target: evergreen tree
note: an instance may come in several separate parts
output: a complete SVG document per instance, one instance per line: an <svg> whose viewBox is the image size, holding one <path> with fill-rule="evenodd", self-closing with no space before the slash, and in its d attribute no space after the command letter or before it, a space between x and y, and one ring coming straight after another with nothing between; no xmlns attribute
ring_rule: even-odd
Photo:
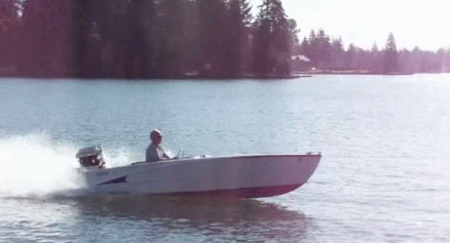
<svg viewBox="0 0 450 243"><path fill-rule="evenodd" d="M329 67L332 69L336 70L340 70L344 69L344 55L345 53L343 45L341 38L337 38L339 39L334 39L332 40L330 58L330 63Z"/></svg>
<svg viewBox="0 0 450 243"><path fill-rule="evenodd" d="M225 62L226 58L227 44L228 40L226 34L227 24L227 5L225 0L216 0L212 1L208 0L198 0L199 8L200 38L199 43L201 46L201 59L200 68L203 76L212 77L223 77L226 72Z"/></svg>
<svg viewBox="0 0 450 243"><path fill-rule="evenodd" d="M315 56L318 68L323 69L329 69L331 56L331 52L332 50L330 42L330 38L326 35L324 30L320 29L314 41L317 49L316 50L316 54Z"/></svg>
<svg viewBox="0 0 450 243"><path fill-rule="evenodd" d="M73 0L71 6L72 28L73 30L71 34L72 40L73 59L72 64L72 75L76 77L88 78L98 74L96 71L99 64L99 61L94 53L99 50L98 40L93 38L91 31L95 31L92 25L92 16L91 12L93 7L93 2L86 0Z"/></svg>
<svg viewBox="0 0 450 243"><path fill-rule="evenodd" d="M20 0L0 0L0 68L5 66L8 67L14 67L16 60L16 52L19 47L17 44L19 39L20 21L19 11L20 9Z"/></svg>
<svg viewBox="0 0 450 243"><path fill-rule="evenodd" d="M158 12L155 24L155 39L154 48L156 56L155 59L156 66L155 71L158 77L171 77L175 78L181 76L183 72L182 68L183 48L186 44L184 41L186 38L187 23L189 19L188 15L188 2L185 0L162 0L159 4L157 13Z"/></svg>
<svg viewBox="0 0 450 243"><path fill-rule="evenodd" d="M311 31L308 38L308 47L305 51L306 56L311 60L311 64L313 67L317 67L318 61L318 54L319 48L317 44L318 44L316 40L316 35L314 30L311 30Z"/></svg>
<svg viewBox="0 0 450 243"><path fill-rule="evenodd" d="M254 24L254 31L253 68L253 72L257 75L288 75L290 71L291 45L292 35L287 17L285 13L280 0L264 0L260 7L260 11Z"/></svg>
<svg viewBox="0 0 450 243"><path fill-rule="evenodd" d="M374 43L370 52L370 65L369 70L373 73L381 73L382 68L381 61L382 63L381 53L378 48L378 46Z"/></svg>
<svg viewBox="0 0 450 243"><path fill-rule="evenodd" d="M203 47L201 43L203 36L201 32L201 26L200 9L198 0L193 1L191 0L186 0L185 4L186 8L182 11L186 14L183 21L184 26L183 30L177 35L181 35L182 48L181 51L181 69L183 70L183 74L191 72L198 73L202 69L203 65L203 56L202 51Z"/></svg>
<svg viewBox="0 0 450 243"><path fill-rule="evenodd" d="M298 34L300 31L300 29L298 29L298 25L296 21L293 19L288 19L289 31L288 30L290 42L291 45L295 45L299 44L299 41Z"/></svg>
<svg viewBox="0 0 450 243"><path fill-rule="evenodd" d="M300 53L298 53L306 56L308 56L309 47L309 43L307 38L305 36L301 44L300 45Z"/></svg>
<svg viewBox="0 0 450 243"><path fill-rule="evenodd" d="M389 33L384 52L383 68L383 72L387 74L387 73L391 73L399 71L398 70L398 53L394 36L392 33Z"/></svg>
<svg viewBox="0 0 450 243"><path fill-rule="evenodd" d="M83 18L77 21L78 25L82 29L76 30L80 34L75 34L74 38L82 48L78 50L79 46L75 44L75 55L81 56L77 65L78 73L76 76L99 77L125 77L124 67L123 52L124 47L123 44L126 27L128 23L127 18L127 13L130 8L129 1L125 0L117 0L113 1L87 1L82 5L88 5L84 7L80 4L81 9L73 7L73 11L80 11L78 16ZM75 22L73 25L78 26ZM81 0L73 0L75 2Z"/></svg>
<svg viewBox="0 0 450 243"><path fill-rule="evenodd" d="M24 76L55 77L65 76L70 73L71 59L71 22L70 1L48 0L28 0L24 2L24 6L22 19L23 23L23 27L21 39L21 46L20 71Z"/></svg>
<svg viewBox="0 0 450 243"><path fill-rule="evenodd" d="M151 23L155 17L153 1L141 0L134 0L129 3L130 5L125 18L126 23L122 41L121 56L123 59L123 69L125 78L138 78L142 79L153 75L153 70L150 65L151 59L150 49L152 43L147 42L147 30L146 22L149 17Z"/></svg>
<svg viewBox="0 0 450 243"><path fill-rule="evenodd" d="M247 1L248 0L229 0L229 14L227 18L228 19L227 38L226 65L226 71L225 75L228 77L235 77L240 76L244 63L246 62L245 57L245 50L249 48L248 37L247 31L249 27L251 19L251 9Z"/></svg>
<svg viewBox="0 0 450 243"><path fill-rule="evenodd" d="M357 68L357 49L358 49L354 44L350 44L345 54L345 59L346 69L351 70L356 70Z"/></svg>

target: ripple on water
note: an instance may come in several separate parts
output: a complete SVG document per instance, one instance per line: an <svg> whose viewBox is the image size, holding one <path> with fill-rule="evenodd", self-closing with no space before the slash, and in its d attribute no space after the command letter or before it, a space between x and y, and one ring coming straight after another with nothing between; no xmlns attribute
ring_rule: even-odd
<svg viewBox="0 0 450 243"><path fill-rule="evenodd" d="M450 194L450 120L448 75L416 75L403 77L359 76L318 76L308 79L279 82L261 82L248 80L232 82L195 81L171 82L132 82L105 80L82 82L75 80L1 80L0 113L0 191L12 196L0 198L0 241L9 242L211 242L246 241L268 242L449 242ZM322 151L323 158L315 174L305 186L285 196L258 200L228 201L171 199L101 198L80 195L47 197L58 189L78 189L77 184L66 185L67 168L72 168L76 148L102 142L109 165L118 165L141 159L148 142L148 130L155 127L161 128L165 132L164 147L175 152L182 147L188 155L221 155L241 153L303 153L307 151Z"/></svg>

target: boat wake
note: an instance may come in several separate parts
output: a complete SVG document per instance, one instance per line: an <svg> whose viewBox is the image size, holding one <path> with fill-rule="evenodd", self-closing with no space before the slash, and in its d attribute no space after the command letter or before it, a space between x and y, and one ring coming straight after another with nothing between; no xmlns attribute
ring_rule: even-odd
<svg viewBox="0 0 450 243"><path fill-rule="evenodd" d="M3 137L0 138L0 198L69 198L86 196L89 192L78 170L79 165L76 162L74 156L79 146L66 142L58 142L43 134L32 134L23 136ZM120 165L120 161L129 161L124 153L118 153L116 157L107 159L116 165Z"/></svg>

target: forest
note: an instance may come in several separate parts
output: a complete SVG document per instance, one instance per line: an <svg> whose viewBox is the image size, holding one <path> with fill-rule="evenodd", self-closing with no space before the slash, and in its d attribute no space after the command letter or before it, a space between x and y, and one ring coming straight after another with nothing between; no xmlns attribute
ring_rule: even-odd
<svg viewBox="0 0 450 243"><path fill-rule="evenodd" d="M200 78L222 79L243 78L291 77L296 73L323 72L350 72L374 74L402 74L449 71L450 51L443 49L432 51L397 49L393 33L389 33L385 46L380 48L375 45L371 50L364 50L353 44L345 46L340 38L329 37L324 30L311 31L309 36L299 40L301 25L286 15L281 0L263 0L254 12L247 0L95 0L0 0L0 76L31 77L39 78L43 77L58 78L62 77L85 78L155 79Z"/></svg>
<svg viewBox="0 0 450 243"><path fill-rule="evenodd" d="M397 48L394 35L391 33L388 34L385 46L381 50L375 43L370 50L365 50L352 44L345 48L343 42L340 38L332 38L325 34L325 30L312 31L307 39L306 36L300 44L295 44L293 50L293 55L307 57L310 62L302 62L300 58L296 58L296 68L302 70L307 70L313 68L326 72L339 71L352 73L385 74L403 74L426 73L437 73L450 71L450 49L445 50L444 47L434 52L421 50L418 46L411 50Z"/></svg>

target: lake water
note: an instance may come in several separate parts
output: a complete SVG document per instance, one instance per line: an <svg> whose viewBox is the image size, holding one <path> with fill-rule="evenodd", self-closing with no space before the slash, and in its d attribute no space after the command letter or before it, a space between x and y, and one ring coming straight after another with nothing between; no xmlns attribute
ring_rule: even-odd
<svg viewBox="0 0 450 243"><path fill-rule="evenodd" d="M192 81L42 80L20 79L0 79L0 242L249 242L450 242L450 75L415 75L411 76L318 76L293 80ZM242 200L224 200L188 198L104 197L85 194L75 171L77 166L74 156L78 148L99 143L103 144L108 166L116 166L143 159L149 132L152 128L160 128L164 134L163 147L173 153L183 150L185 155L218 155L322 152L322 161L309 182L296 191L274 198Z"/></svg>

